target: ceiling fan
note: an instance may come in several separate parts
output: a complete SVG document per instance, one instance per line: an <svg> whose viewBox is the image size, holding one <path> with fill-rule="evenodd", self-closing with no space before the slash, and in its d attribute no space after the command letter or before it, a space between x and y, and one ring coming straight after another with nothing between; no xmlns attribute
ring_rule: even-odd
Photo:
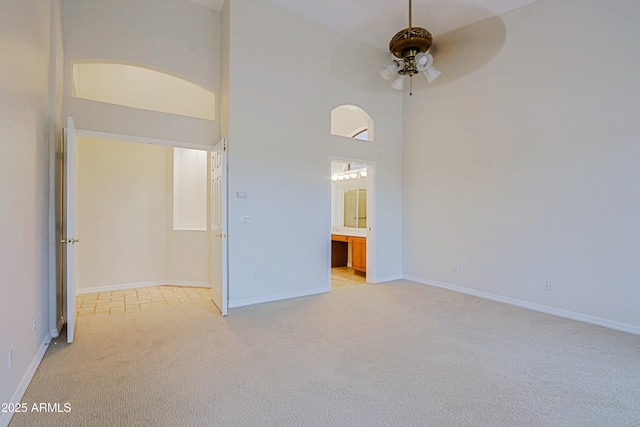
<svg viewBox="0 0 640 427"><path fill-rule="evenodd" d="M405 78L409 75L410 85L412 76L420 72L424 74L429 84L442 73L433 66L433 56L428 52L434 40L431 33L424 28L412 26L412 0L409 0L409 26L394 35L389 44L389 49L391 53L391 63L384 67L380 68L380 76L386 80L391 80L391 87L399 90L403 90Z"/></svg>

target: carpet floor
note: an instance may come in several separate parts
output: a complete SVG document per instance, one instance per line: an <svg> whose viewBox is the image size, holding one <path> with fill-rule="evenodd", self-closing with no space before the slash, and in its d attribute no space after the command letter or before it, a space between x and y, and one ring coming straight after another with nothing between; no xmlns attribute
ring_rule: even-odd
<svg viewBox="0 0 640 427"><path fill-rule="evenodd" d="M640 426L640 337L406 281L397 282L367 286L348 286L320 295L234 309L223 319L208 301L131 312L78 317L76 341L69 346L60 338L52 342L22 400L27 403L68 403L69 412L31 412L14 414L10 427L33 426Z"/></svg>

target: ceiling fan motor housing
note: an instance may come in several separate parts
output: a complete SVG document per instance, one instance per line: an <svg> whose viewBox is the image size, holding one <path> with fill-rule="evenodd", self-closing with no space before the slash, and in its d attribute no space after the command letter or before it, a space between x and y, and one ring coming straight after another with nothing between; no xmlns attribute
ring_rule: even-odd
<svg viewBox="0 0 640 427"><path fill-rule="evenodd" d="M427 52L433 42L432 36L426 29L419 27L409 27L398 32L390 41L389 48L392 54L396 57L405 61L405 65L410 65L399 71L400 74L411 75L416 74L419 70L409 64L414 64L414 59L417 54Z"/></svg>

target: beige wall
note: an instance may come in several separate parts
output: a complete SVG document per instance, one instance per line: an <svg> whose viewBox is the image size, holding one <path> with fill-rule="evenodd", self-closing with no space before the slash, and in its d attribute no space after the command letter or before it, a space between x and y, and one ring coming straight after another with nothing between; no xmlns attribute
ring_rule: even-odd
<svg viewBox="0 0 640 427"><path fill-rule="evenodd" d="M82 245L78 245L78 289L85 291L98 287L157 282L209 282L208 231L173 231L172 226L172 147L95 139L82 137L79 143L78 172L78 232Z"/></svg>
<svg viewBox="0 0 640 427"><path fill-rule="evenodd" d="M0 190L0 326L0 402L18 402L21 395L14 395L20 386L30 379L29 367L42 353L49 331L48 279L49 259L48 243L49 229L49 98L50 18L51 2L43 0L9 0L2 3L0 15L0 138L0 173L3 177ZM5 425L11 416L7 413L0 413L0 424ZM13 367L8 369L8 352L13 347ZM36 318L36 328L32 331L32 317Z"/></svg>
<svg viewBox="0 0 640 427"><path fill-rule="evenodd" d="M599 0L542 1L441 37L442 45L452 49L478 37L494 43L476 54L481 60L453 57L442 50L443 81L431 87L418 86L413 97L405 96L404 193L404 275L547 309L640 333L639 287L640 265L636 259L640 249L638 178L640 122L637 118L640 96L640 57L637 53L639 2L607 2ZM555 282L555 292L546 291L546 280ZM460 273L453 273L453 264L460 264Z"/></svg>
<svg viewBox="0 0 640 427"><path fill-rule="evenodd" d="M78 146L78 234L82 244L78 246L78 289L143 282L152 282L166 279L167 234L166 230L167 218L166 207L170 200L170 195L167 191L167 158L171 153L168 147L80 138Z"/></svg>

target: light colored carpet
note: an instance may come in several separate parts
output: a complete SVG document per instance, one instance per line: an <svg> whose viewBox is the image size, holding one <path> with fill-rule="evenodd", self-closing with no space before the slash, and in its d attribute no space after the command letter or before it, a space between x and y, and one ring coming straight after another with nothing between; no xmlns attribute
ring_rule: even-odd
<svg viewBox="0 0 640 427"><path fill-rule="evenodd" d="M10 426L478 426L640 426L640 337L404 281L389 284L343 287L322 295L235 309L224 320L208 302L135 312L79 317L75 344L52 343L22 402L71 403L71 413L16 413Z"/></svg>

